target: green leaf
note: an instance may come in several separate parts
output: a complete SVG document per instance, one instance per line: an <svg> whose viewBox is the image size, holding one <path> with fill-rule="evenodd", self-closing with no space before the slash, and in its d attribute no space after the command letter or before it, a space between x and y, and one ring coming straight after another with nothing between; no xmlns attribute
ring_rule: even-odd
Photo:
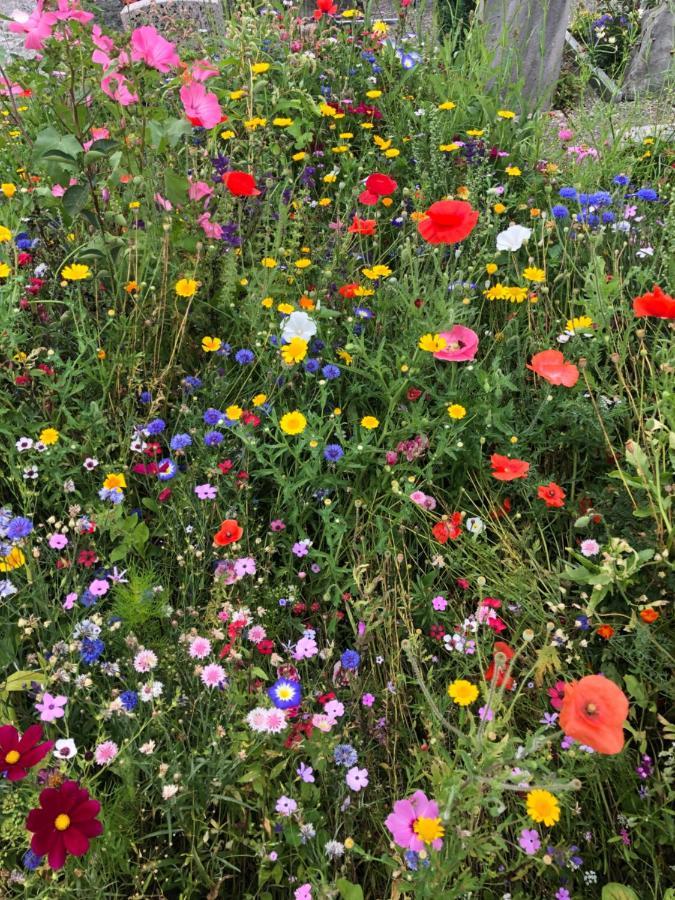
<svg viewBox="0 0 675 900"><path fill-rule="evenodd" d="M601 895L601 900L640 900L639 895L630 887L616 883L609 883L602 888Z"/></svg>
<svg viewBox="0 0 675 900"><path fill-rule="evenodd" d="M165 174L165 191L167 199L175 205L184 203L187 199L188 183L186 176L173 172L168 171Z"/></svg>
<svg viewBox="0 0 675 900"><path fill-rule="evenodd" d="M336 881L336 886L340 893L342 900L363 900L364 895L362 889L359 885L351 883L347 879L341 878Z"/></svg>
<svg viewBox="0 0 675 900"><path fill-rule="evenodd" d="M13 692L25 690L30 688L31 682L37 682L41 683L46 679L43 673L35 671L19 671L11 674L0 686L0 690L7 692Z"/></svg>
<svg viewBox="0 0 675 900"><path fill-rule="evenodd" d="M69 187L63 196L62 202L65 209L69 216L73 219L77 217L86 204L89 196L89 186L86 184L77 184Z"/></svg>

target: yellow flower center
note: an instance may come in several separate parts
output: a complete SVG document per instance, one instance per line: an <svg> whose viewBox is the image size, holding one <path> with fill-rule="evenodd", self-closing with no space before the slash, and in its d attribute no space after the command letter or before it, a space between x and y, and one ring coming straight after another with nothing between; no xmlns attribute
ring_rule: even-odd
<svg viewBox="0 0 675 900"><path fill-rule="evenodd" d="M68 829L71 823L70 817L67 814L63 813L57 816L54 822L54 827L59 831L64 831Z"/></svg>
<svg viewBox="0 0 675 900"><path fill-rule="evenodd" d="M6 754L5 758L5 762L11 765L17 762L20 758L20 753L16 750L11 750Z"/></svg>
<svg viewBox="0 0 675 900"><path fill-rule="evenodd" d="M413 830L420 840L426 844L430 844L435 840L444 837L444 827L442 826L440 818L432 818L421 817L416 819L413 825Z"/></svg>

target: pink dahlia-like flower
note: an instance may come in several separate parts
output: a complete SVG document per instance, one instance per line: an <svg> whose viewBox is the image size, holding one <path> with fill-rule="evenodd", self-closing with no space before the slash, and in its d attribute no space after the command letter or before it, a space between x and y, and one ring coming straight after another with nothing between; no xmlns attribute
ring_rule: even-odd
<svg viewBox="0 0 675 900"><path fill-rule="evenodd" d="M474 359L478 350L479 340L478 335L471 329L461 325L456 325L446 332L442 332L438 335L445 340L445 347L433 354L436 359L455 362L470 361Z"/></svg>
<svg viewBox="0 0 675 900"><path fill-rule="evenodd" d="M418 852L425 849L425 844L417 835L414 829L418 819L426 819L435 820L439 818L439 810L436 802L428 799L424 792L416 791L410 798L396 801L393 807L393 812L386 818L385 824L397 845L403 848ZM443 843L441 838L437 838L431 842L431 846L437 850L441 848Z"/></svg>

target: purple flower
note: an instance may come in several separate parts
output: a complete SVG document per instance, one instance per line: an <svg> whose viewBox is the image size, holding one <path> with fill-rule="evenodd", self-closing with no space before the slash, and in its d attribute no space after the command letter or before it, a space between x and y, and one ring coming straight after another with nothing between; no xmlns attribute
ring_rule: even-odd
<svg viewBox="0 0 675 900"><path fill-rule="evenodd" d="M309 547L311 543L309 540L306 539L293 544L292 551L295 556L299 558L305 557L309 551Z"/></svg>
<svg viewBox="0 0 675 900"><path fill-rule="evenodd" d="M345 778L347 784L350 789L357 792L368 786L368 769L359 769L356 765L347 771Z"/></svg>
<svg viewBox="0 0 675 900"><path fill-rule="evenodd" d="M54 696L47 692L45 692L40 703L35 703L35 708L40 714L40 719L46 722L50 722L55 719L64 717L65 713L63 708L67 702L67 697L61 695Z"/></svg>
<svg viewBox="0 0 675 900"><path fill-rule="evenodd" d="M200 500L212 500L216 498L218 492L218 488L208 483L195 486L194 492Z"/></svg>
<svg viewBox="0 0 675 900"><path fill-rule="evenodd" d="M521 832L519 838L519 845L527 855L533 855L540 849L541 845L540 837L537 830L524 828Z"/></svg>
<svg viewBox="0 0 675 900"><path fill-rule="evenodd" d="M555 896L556 900L571 900L571 896L569 892L566 888L562 887L556 892Z"/></svg>
<svg viewBox="0 0 675 900"><path fill-rule="evenodd" d="M289 816L297 810L297 802L283 794L277 801L275 808L278 813L283 816Z"/></svg>
<svg viewBox="0 0 675 900"><path fill-rule="evenodd" d="M301 762L296 771L296 772L301 778L303 782L308 783L314 783L315 779L312 766L307 766L304 762Z"/></svg>

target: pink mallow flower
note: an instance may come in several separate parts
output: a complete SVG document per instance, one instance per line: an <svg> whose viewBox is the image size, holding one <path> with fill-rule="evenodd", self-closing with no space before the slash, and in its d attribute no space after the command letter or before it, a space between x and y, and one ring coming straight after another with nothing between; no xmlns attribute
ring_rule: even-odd
<svg viewBox="0 0 675 900"><path fill-rule="evenodd" d="M131 57L134 62L141 62L165 74L178 65L180 61L174 45L161 36L153 26L143 26L134 30L131 37L131 44L132 50Z"/></svg>
<svg viewBox="0 0 675 900"><path fill-rule="evenodd" d="M57 20L56 13L43 11L43 0L39 0L31 15L21 11L15 11L12 15L13 20L9 25L9 31L16 34L25 34L24 48L31 50L42 50L45 41L52 36L52 29Z"/></svg>
<svg viewBox="0 0 675 900"><path fill-rule="evenodd" d="M393 807L393 812L385 819L385 824L397 845L403 848L419 852L426 849L426 845L417 835L415 828L418 819L435 820L439 818L439 810L436 802L428 799L423 791L416 791L410 798L396 801ZM431 842L431 846L437 850L441 849L443 843L441 838L437 838Z"/></svg>
<svg viewBox="0 0 675 900"><path fill-rule="evenodd" d="M105 76L101 81L101 90L108 96L115 100L121 105L127 107L139 101L138 95L130 92L126 85L127 81L126 77L118 73L112 73Z"/></svg>
<svg viewBox="0 0 675 900"><path fill-rule="evenodd" d="M225 119L217 97L214 93L207 92L203 85L197 82L192 84L183 86L180 90L180 98L184 108L186 116L192 125L209 129L214 127Z"/></svg>

